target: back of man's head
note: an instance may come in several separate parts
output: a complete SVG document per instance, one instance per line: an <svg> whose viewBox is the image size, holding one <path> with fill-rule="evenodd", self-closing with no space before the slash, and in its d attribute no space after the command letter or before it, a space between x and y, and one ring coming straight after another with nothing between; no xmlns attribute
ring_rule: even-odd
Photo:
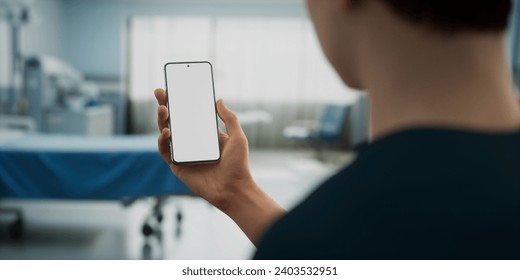
<svg viewBox="0 0 520 280"><path fill-rule="evenodd" d="M418 24L423 24L438 30L449 32L454 32L463 30L472 31L502 31L506 28L511 7L511 0L380 0L387 4L400 15L409 20Z"/></svg>

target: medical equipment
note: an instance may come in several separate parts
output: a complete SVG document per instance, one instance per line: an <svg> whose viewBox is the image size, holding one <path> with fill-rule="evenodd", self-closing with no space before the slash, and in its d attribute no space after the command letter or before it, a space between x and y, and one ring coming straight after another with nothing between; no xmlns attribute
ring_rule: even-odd
<svg viewBox="0 0 520 280"><path fill-rule="evenodd" d="M63 61L52 57L44 56L38 56L27 59L25 66L25 83L24 90L26 98L26 104L25 113L36 121L38 132L105 136L114 134L115 126L113 107L109 105L98 105L99 90L95 84L84 80L83 75Z"/></svg>
<svg viewBox="0 0 520 280"><path fill-rule="evenodd" d="M3 95L0 91L0 113L18 114L19 110L18 105L21 94L21 88L23 60L23 56L21 50L21 28L31 21L32 13L28 5L25 1L8 2L0 0L0 20L4 20L8 25L8 32L10 36L5 36L9 39L2 38L3 43L2 48L9 49L5 53L0 52L0 58L7 56L11 58L1 62L7 67L0 69L0 71L6 70L7 84L2 86L7 86ZM0 79L2 79L2 73L0 73ZM10 44L4 44L8 42Z"/></svg>

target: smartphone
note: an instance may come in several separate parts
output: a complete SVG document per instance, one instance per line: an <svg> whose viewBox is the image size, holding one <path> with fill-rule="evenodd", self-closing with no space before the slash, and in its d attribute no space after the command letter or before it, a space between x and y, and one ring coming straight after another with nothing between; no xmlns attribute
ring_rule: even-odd
<svg viewBox="0 0 520 280"><path fill-rule="evenodd" d="M168 122L171 133L170 144L171 158L173 163L179 165L184 164L217 163L220 159L220 150L213 73L211 62L205 61L195 62L171 62L164 65L167 96L167 106L169 113L169 118Z"/></svg>

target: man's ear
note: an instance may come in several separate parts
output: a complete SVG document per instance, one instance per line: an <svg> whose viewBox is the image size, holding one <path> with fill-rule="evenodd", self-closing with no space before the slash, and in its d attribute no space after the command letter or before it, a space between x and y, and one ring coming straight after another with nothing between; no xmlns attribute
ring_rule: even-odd
<svg viewBox="0 0 520 280"><path fill-rule="evenodd" d="M341 8L344 10L350 10L350 9L352 5L352 0L339 0L340 4L341 4Z"/></svg>
<svg viewBox="0 0 520 280"><path fill-rule="evenodd" d="M357 0L338 0L343 11L347 11L351 10L354 5L354 2Z"/></svg>

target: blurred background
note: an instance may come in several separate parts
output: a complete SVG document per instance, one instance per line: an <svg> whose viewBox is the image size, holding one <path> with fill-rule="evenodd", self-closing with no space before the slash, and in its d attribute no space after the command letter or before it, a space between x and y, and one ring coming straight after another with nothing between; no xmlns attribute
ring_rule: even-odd
<svg viewBox="0 0 520 280"><path fill-rule="evenodd" d="M236 111L250 143L252 172L258 183L284 207L291 208L329 176L355 159L355 149L369 140L368 101L366 94L345 87L323 56L302 0L0 0L0 259L248 259L255 249L234 223L203 200L193 197L183 184L170 173L156 152L156 103L152 90L164 86L163 66L166 62L207 60L213 63L217 98L224 98L229 107ZM518 74L518 38L516 19L513 15L507 37L511 64L516 82Z"/></svg>

